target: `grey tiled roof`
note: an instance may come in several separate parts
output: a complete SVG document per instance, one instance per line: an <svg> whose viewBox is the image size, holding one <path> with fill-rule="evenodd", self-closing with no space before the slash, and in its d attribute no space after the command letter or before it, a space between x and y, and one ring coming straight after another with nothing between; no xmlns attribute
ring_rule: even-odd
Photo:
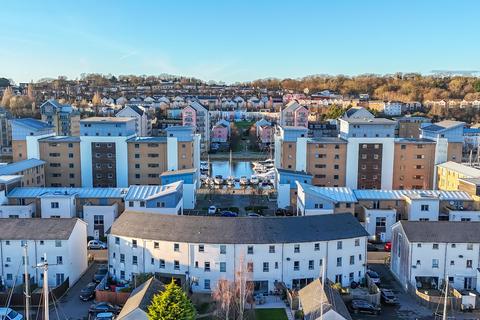
<svg viewBox="0 0 480 320"><path fill-rule="evenodd" d="M76 223L81 221L76 218L27 218L17 219L19 218L3 218L0 222L0 240L64 240L68 239Z"/></svg>
<svg viewBox="0 0 480 320"><path fill-rule="evenodd" d="M368 236L368 234L355 217L350 214L337 214L301 217L237 217L179 216L126 211L114 222L110 234L145 239L194 243L237 244L258 244L279 243L310 242L352 238Z"/></svg>
<svg viewBox="0 0 480 320"><path fill-rule="evenodd" d="M148 307L152 302L154 295L164 290L164 286L163 283L153 277L152 277L141 285L133 290L117 318L119 320L128 319L129 314L137 309L140 309L146 312L148 311Z"/></svg>
<svg viewBox="0 0 480 320"><path fill-rule="evenodd" d="M400 223L410 243L411 242L427 242L450 243L480 243L480 222L441 221L401 221Z"/></svg>

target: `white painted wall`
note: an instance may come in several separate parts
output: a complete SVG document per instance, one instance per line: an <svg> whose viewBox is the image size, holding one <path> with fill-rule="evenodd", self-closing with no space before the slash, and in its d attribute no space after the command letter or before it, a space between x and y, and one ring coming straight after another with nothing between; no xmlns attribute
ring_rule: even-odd
<svg viewBox="0 0 480 320"><path fill-rule="evenodd" d="M56 216L62 218L69 218L76 217L76 201L75 196L71 195L64 196L61 195L57 196L47 196L41 197L40 201L41 205L41 218L51 218L52 216ZM52 203L58 203L58 208L52 208Z"/></svg>
<svg viewBox="0 0 480 320"><path fill-rule="evenodd" d="M69 278L71 286L78 280L80 276L87 268L86 225L83 221L78 220L68 240L61 240L61 247L56 247L55 240L45 240L42 242L38 240L26 240L28 247L29 264L30 266L29 270L30 276L39 287L43 287L43 279L40 278L41 270L35 266L41 263L45 253L47 256L47 261L52 264L49 267L48 279L49 287L56 287L56 273L63 273L65 278ZM9 240L8 245L6 240L0 240L0 260L1 258L0 276L8 286L12 285L17 275L16 284L22 283L23 271L17 273L20 265L22 271L23 269L22 263L23 253L22 241L16 240ZM57 264L57 257L62 257L62 264ZM6 280L10 273L12 280Z"/></svg>
<svg viewBox="0 0 480 320"><path fill-rule="evenodd" d="M407 199L406 205L407 204L406 208L408 220L413 221L425 220L432 221L438 221L439 213L439 199ZM429 207L422 210L421 205L427 206Z"/></svg>
<svg viewBox="0 0 480 320"><path fill-rule="evenodd" d="M394 148L394 138L387 137L385 138L354 138L350 137L347 141L346 181L346 186L353 189L357 189L358 167L358 163L359 145L363 143L374 144L383 144L382 157L381 189L392 189L393 181Z"/></svg>
<svg viewBox="0 0 480 320"><path fill-rule="evenodd" d="M132 273L147 272L159 272L169 274L188 275L198 281L198 285L194 285L192 289L196 292L210 292L203 287L205 278L209 280L213 289L219 279L225 279L232 280L241 263L253 262L253 272L252 277L254 281L269 281L269 290L273 290L273 282L282 280L290 288L293 279L302 278L317 278L321 271L320 266L320 259L325 266L325 273L329 279L335 280L335 275L341 275L342 285L350 285L350 273L352 273L353 280L358 281L364 276L365 270L366 238L358 238L358 246L355 245L355 239L342 239L342 249L337 249L337 241L328 241L319 242L319 250L315 251L315 242L299 243L300 253L294 250L296 243L276 244L226 244L226 254L220 254L220 244L203 244L205 252L199 252L199 244L193 243L179 243L179 252L174 252L174 242L137 239L137 248L132 248L132 238L126 237L119 237L119 244L114 243L116 235L112 234L109 238L109 258L110 272L119 279L122 270L126 279L130 279ZM226 262L226 272L220 272L220 262ZM174 270L174 260L178 261L180 265L179 270ZM204 271L205 262L210 262L210 271ZM125 263L120 263L120 254L125 254ZM294 261L299 261L299 270L294 270ZM268 271L263 271L263 262L268 262ZM138 265L132 265L134 254L138 260ZM165 268L160 268L160 259L165 260ZM253 254L248 254L248 246L253 246ZM337 267L337 258L342 258L342 264ZM275 252L270 253L270 245L275 246ZM309 260L313 260L313 269L309 268ZM154 242L158 242L158 248L154 247ZM350 256L354 259L350 265ZM197 268L195 262L199 262ZM278 267L274 268L276 262Z"/></svg>
<svg viewBox="0 0 480 320"><path fill-rule="evenodd" d="M299 138L301 137L297 138L296 147L296 166L295 170L298 171L302 171L306 172L307 165L306 161L307 157L307 144L308 138Z"/></svg>
<svg viewBox="0 0 480 320"><path fill-rule="evenodd" d="M385 241L391 241L392 235L391 230L392 226L396 223L396 209L369 209L365 208L365 221L364 226L366 230L370 235L372 239L376 237L376 218L386 217L386 224ZM380 239L375 239L378 240Z"/></svg>
<svg viewBox="0 0 480 320"><path fill-rule="evenodd" d="M147 213L154 213L163 214L178 215L179 209L182 214L183 214L183 197L182 197L175 207L165 207L163 208L159 207L155 207L149 208L140 205L142 201L126 201L125 207L126 211L127 209L131 211L139 211Z"/></svg>
<svg viewBox="0 0 480 320"><path fill-rule="evenodd" d="M174 171L178 170L178 145L177 138L175 137L167 137L167 170L170 171Z"/></svg>
<svg viewBox="0 0 480 320"><path fill-rule="evenodd" d="M18 218L30 218L34 217L36 211L36 207L34 202L30 203L32 204L24 205L4 205L0 206L0 218L8 218L12 216L18 216Z"/></svg>
<svg viewBox="0 0 480 320"><path fill-rule="evenodd" d="M50 133L48 134L33 136L26 136L26 141L27 155L27 159L35 158L36 159L40 159L40 153L38 140L44 138L53 136L57 135L54 133Z"/></svg>
<svg viewBox="0 0 480 320"><path fill-rule="evenodd" d="M94 215L102 215L104 220L104 231L106 232L112 225L114 221L118 215L118 206L116 202L112 205L83 205L83 219L87 224L87 236L95 236L94 227Z"/></svg>
<svg viewBox="0 0 480 320"><path fill-rule="evenodd" d="M99 142L100 143L115 143L116 161L116 167L117 187L128 187L128 149L126 140L134 136L130 136L80 136L81 161L82 183L82 187L93 187L92 164L92 154L91 143Z"/></svg>

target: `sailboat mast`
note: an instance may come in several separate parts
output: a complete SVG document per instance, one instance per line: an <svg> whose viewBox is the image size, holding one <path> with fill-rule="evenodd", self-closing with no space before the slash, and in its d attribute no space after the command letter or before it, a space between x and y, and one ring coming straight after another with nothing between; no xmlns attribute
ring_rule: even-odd
<svg viewBox="0 0 480 320"><path fill-rule="evenodd" d="M320 297L320 320L323 320L323 297L325 293L325 266L324 259L322 259L322 263L321 278L322 279L321 282L322 288L321 288L323 292Z"/></svg>
<svg viewBox="0 0 480 320"><path fill-rule="evenodd" d="M49 300L48 293L49 295L48 282L48 269L47 256L45 252L44 256L43 273L44 278L43 281L43 285L44 305L44 320L49 320Z"/></svg>
<svg viewBox="0 0 480 320"><path fill-rule="evenodd" d="M25 310L26 320L30 320L30 287L29 289L30 282L28 270L29 265L27 244L25 241L24 250L24 269L25 289Z"/></svg>
<svg viewBox="0 0 480 320"><path fill-rule="evenodd" d="M445 294L444 300L443 313L442 318L443 320L447 320L447 306L448 288L448 283L449 285L448 277L446 277Z"/></svg>

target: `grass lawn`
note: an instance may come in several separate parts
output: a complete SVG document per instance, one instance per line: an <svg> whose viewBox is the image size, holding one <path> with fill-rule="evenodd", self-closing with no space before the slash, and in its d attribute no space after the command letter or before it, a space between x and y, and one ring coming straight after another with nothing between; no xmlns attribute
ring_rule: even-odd
<svg viewBox="0 0 480 320"><path fill-rule="evenodd" d="M234 122L234 125L239 128L246 129L246 128L250 128L254 123L253 121L240 121L238 122Z"/></svg>
<svg viewBox="0 0 480 320"><path fill-rule="evenodd" d="M276 309L255 309L255 320L285 320L289 319L287 317L284 309L274 308Z"/></svg>

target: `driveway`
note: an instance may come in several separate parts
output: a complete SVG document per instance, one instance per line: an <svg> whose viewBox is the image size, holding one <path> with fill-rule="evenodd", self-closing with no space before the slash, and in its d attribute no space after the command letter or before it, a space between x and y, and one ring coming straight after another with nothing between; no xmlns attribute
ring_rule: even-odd
<svg viewBox="0 0 480 320"><path fill-rule="evenodd" d="M60 300L57 305L57 310L54 308L50 308L50 319L55 320L57 319L80 320L88 319L88 309L91 304L95 302L92 301L94 300L85 302L79 299L80 292L88 283L92 281L93 276L98 268L99 264L95 262L90 267L87 271L74 286L70 288L67 292Z"/></svg>

